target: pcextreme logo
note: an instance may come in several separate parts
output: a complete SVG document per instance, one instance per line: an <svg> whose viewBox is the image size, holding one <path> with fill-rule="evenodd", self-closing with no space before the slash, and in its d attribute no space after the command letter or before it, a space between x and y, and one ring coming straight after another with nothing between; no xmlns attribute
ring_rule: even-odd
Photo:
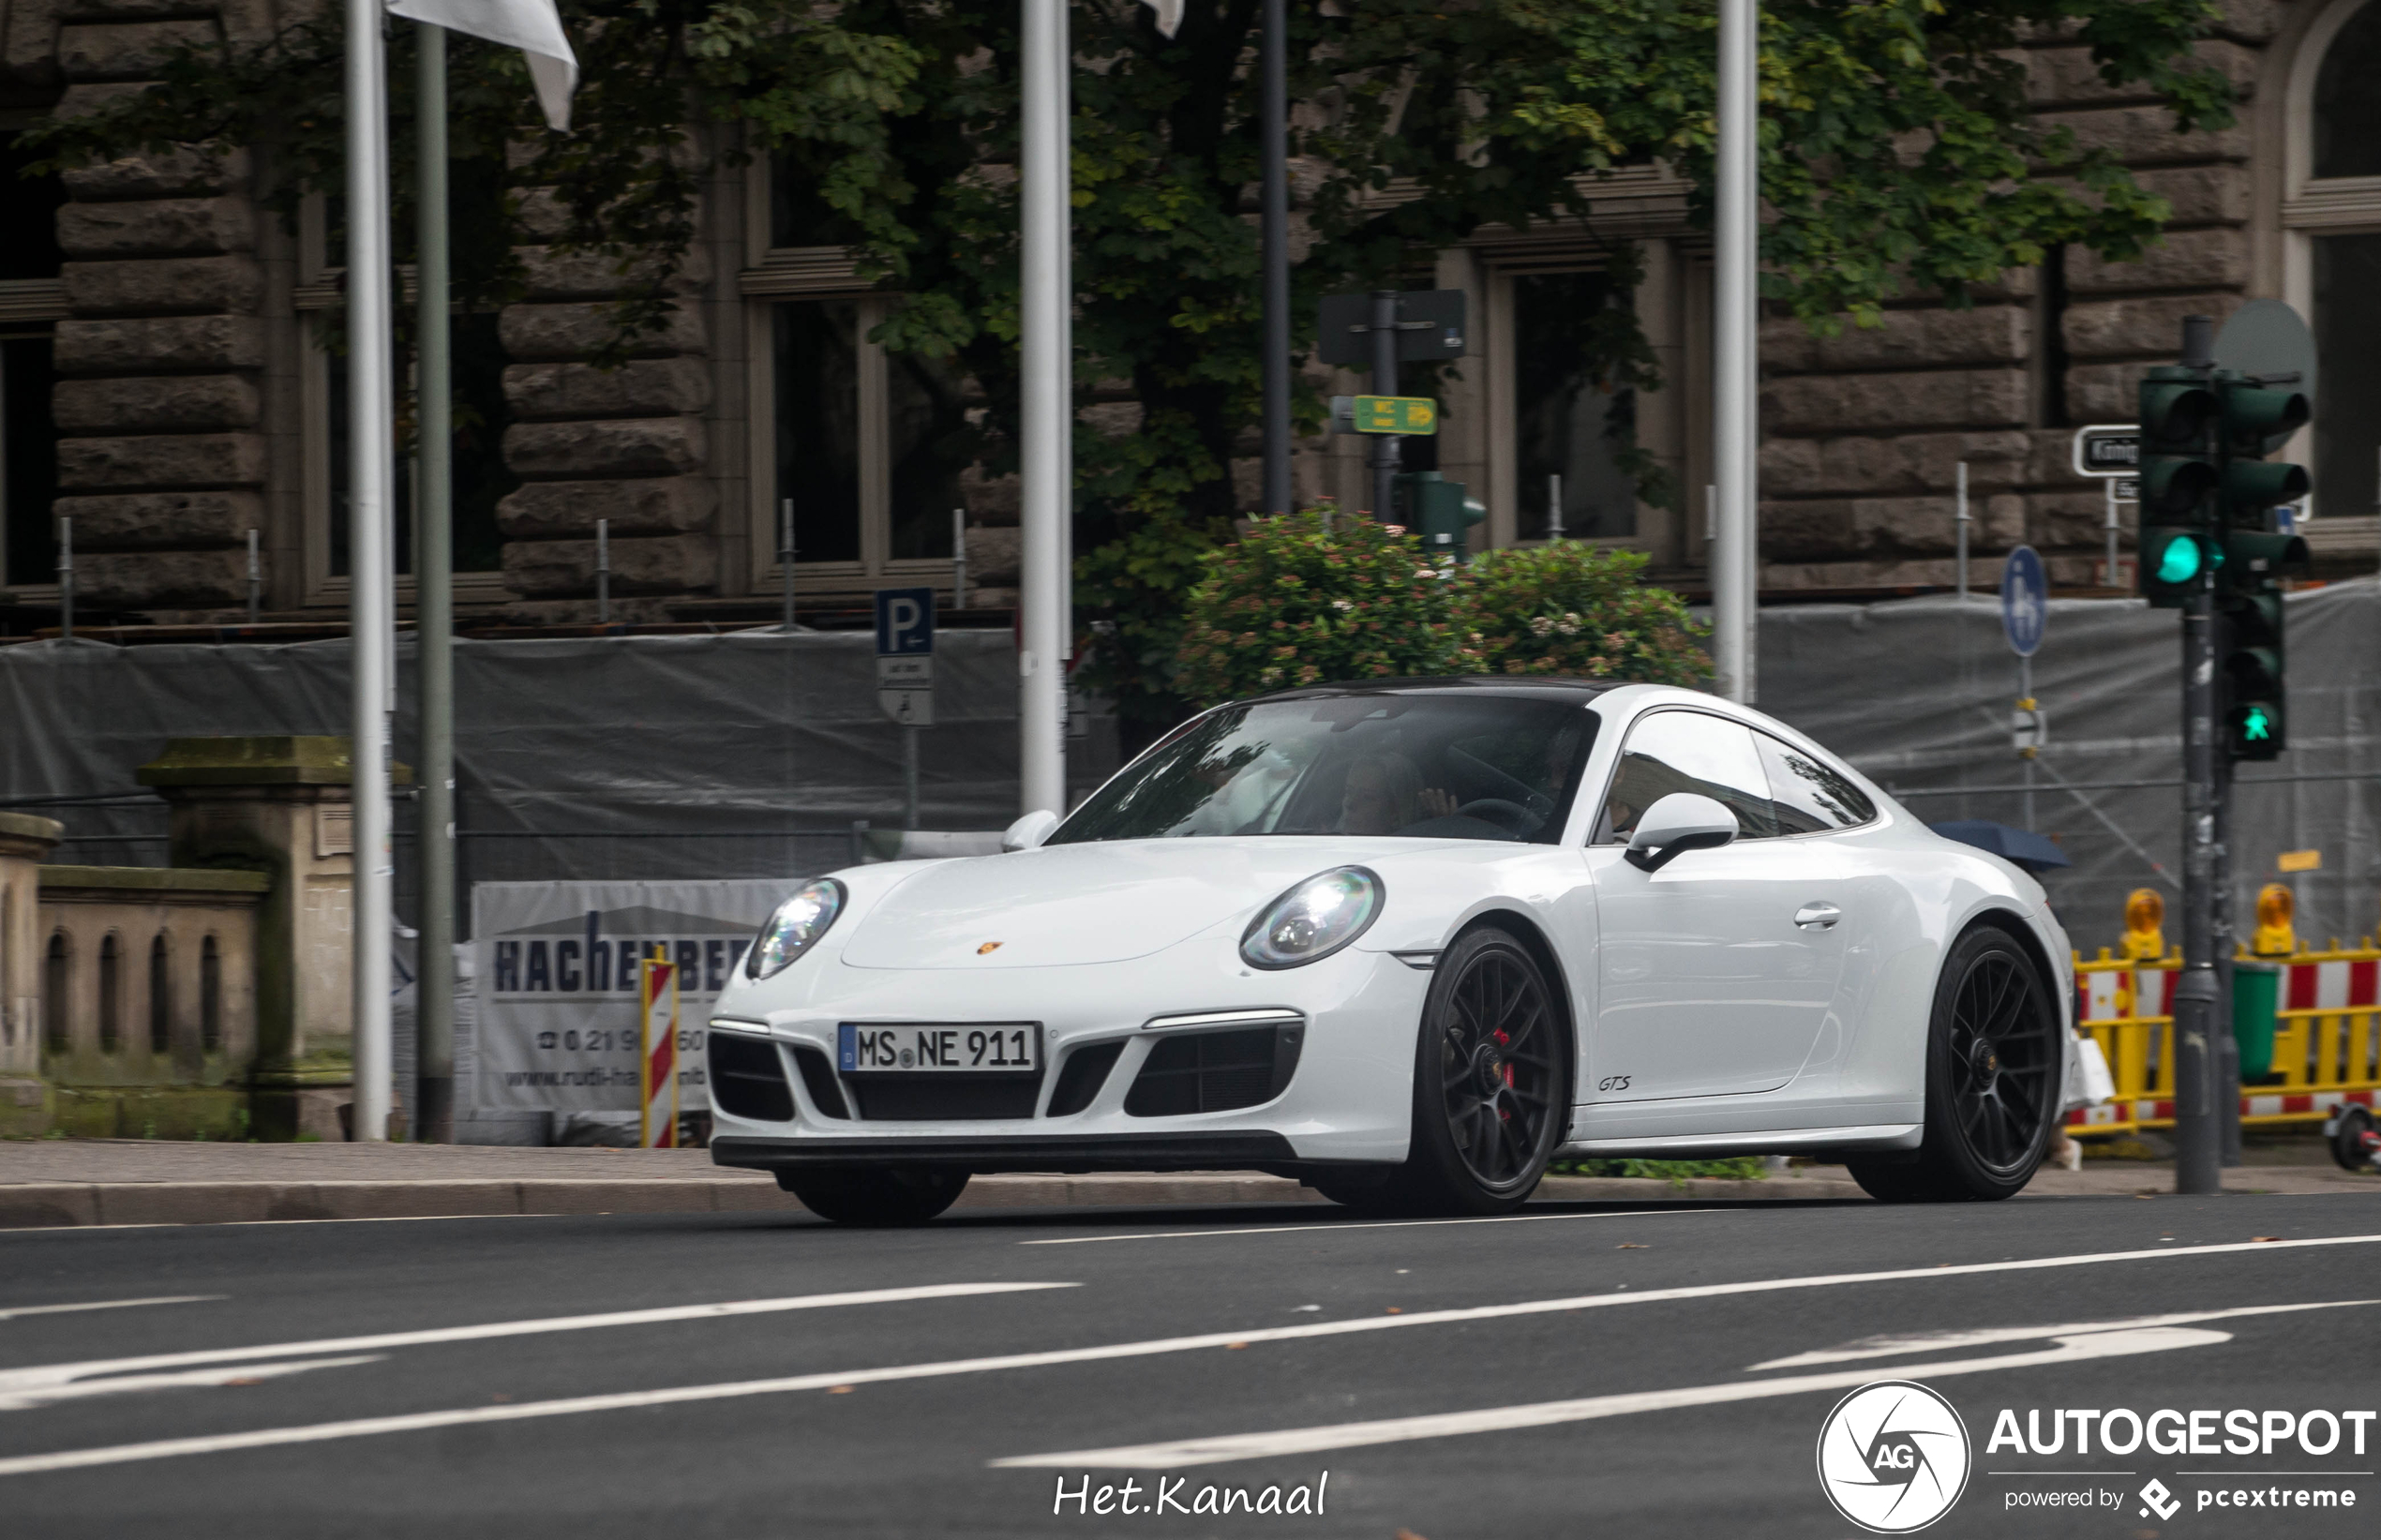
<svg viewBox="0 0 2381 1540"><path fill-rule="evenodd" d="M1901 1534L1926 1528L1953 1507L1967 1485L1971 1460L1970 1443L1964 1423L1952 1404L1924 1385L1891 1380L1861 1386L1840 1400L1823 1422L1816 1454L1820 1485L1836 1510L1857 1526L1876 1533Z"/></svg>

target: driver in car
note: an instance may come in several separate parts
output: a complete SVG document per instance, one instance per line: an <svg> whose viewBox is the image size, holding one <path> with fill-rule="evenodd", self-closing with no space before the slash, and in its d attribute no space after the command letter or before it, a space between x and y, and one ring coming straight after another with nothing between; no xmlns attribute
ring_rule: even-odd
<svg viewBox="0 0 2381 1540"><path fill-rule="evenodd" d="M1380 753L1360 757L1351 764L1344 782L1339 832L1362 835L1391 835L1421 820L1453 813L1455 800L1442 788L1422 786L1419 773L1405 755L1395 753Z"/></svg>

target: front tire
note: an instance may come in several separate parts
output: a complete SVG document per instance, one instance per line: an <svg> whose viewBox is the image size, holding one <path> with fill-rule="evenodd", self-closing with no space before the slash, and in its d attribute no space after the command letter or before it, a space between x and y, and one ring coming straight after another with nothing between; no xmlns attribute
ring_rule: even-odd
<svg viewBox="0 0 2381 1540"><path fill-rule="evenodd" d="M1356 1205L1423 1214L1491 1215L1516 1210L1530 1197L1568 1128L1571 1075L1570 1041L1546 975L1533 953L1502 928L1483 927L1459 937L1439 958L1417 1039L1410 1157L1378 1190L1356 1197Z"/></svg>
<svg viewBox="0 0 2381 1540"><path fill-rule="evenodd" d="M1890 1203L1996 1201L2014 1195L2031 1180L2056 1130L2060 1093L2059 1013L2031 957L2009 933L1992 924L1970 929L1949 951L1939 982L1927 1039L1924 1134L1916 1160L1854 1158L1846 1163L1855 1180L1874 1198Z"/></svg>
<svg viewBox="0 0 2381 1540"><path fill-rule="evenodd" d="M961 1169L936 1167L895 1168L856 1166L820 1166L777 1172L777 1183L818 1217L839 1224L859 1227L901 1227L924 1223L948 1209L966 1187L970 1173Z"/></svg>

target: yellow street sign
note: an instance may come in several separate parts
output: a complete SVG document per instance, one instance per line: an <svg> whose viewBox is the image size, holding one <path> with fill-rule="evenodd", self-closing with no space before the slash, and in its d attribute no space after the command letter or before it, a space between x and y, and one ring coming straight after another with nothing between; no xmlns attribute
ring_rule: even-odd
<svg viewBox="0 0 2381 1540"><path fill-rule="evenodd" d="M1435 435L1437 423L1436 403L1429 398L1358 395L1353 399L1354 426L1357 432L1402 435Z"/></svg>
<svg viewBox="0 0 2381 1540"><path fill-rule="evenodd" d="M2277 869L2284 873L2300 873L2321 870L2321 853L2318 848L2280 853Z"/></svg>

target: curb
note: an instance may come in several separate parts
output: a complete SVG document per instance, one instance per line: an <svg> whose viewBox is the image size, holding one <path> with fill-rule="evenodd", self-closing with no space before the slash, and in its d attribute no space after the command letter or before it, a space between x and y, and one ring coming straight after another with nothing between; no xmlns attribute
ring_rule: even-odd
<svg viewBox="0 0 2381 1540"><path fill-rule="evenodd" d="M0 1185L0 1229L174 1225L475 1217L687 1213L802 1212L801 1204L765 1176L627 1180L496 1179L376 1181L30 1183ZM1321 1195L1288 1179L1248 1173L1147 1176L984 1176L972 1181L954 1210L1284 1204L1328 1205ZM1557 1177L1548 1177L1535 1193L1537 1201L1674 1204L1862 1200L1866 1196L1850 1181L1816 1179L1761 1181Z"/></svg>

